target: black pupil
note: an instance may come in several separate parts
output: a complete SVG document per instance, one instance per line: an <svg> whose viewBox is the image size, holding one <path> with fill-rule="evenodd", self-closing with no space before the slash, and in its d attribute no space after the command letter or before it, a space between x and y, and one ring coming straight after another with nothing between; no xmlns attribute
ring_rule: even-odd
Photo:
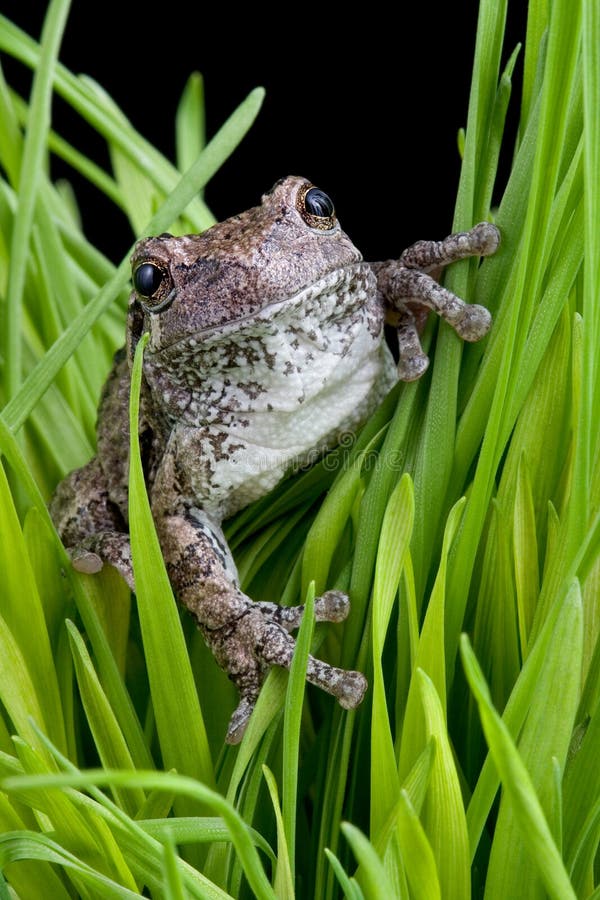
<svg viewBox="0 0 600 900"><path fill-rule="evenodd" d="M332 201L326 193L318 188L311 188L306 194L304 201L306 210L310 214L318 217L327 218L334 216L334 206Z"/></svg>
<svg viewBox="0 0 600 900"><path fill-rule="evenodd" d="M151 263L146 263L139 266L135 271L133 277L134 285L137 292L144 297L151 297L158 289L162 281L163 275L162 271L155 265Z"/></svg>

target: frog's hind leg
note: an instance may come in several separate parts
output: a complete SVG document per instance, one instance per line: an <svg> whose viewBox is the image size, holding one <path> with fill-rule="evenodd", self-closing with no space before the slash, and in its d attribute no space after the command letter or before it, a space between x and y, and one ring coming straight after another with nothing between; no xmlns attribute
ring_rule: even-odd
<svg viewBox="0 0 600 900"><path fill-rule="evenodd" d="M289 669L292 661L295 642L288 632L299 625L304 611L303 607L283 608L273 603L255 603L239 589L233 562L219 526L203 510L193 509L182 514L158 516L157 527L170 578L179 601L191 612L217 662L229 676L240 692L240 702L231 719L226 738L228 743L237 743L241 740L269 667L275 664ZM343 708L353 708L360 703L367 687L366 679L360 673L339 669L309 656L306 678L337 698ZM315 611L318 619L326 621L341 621L348 614L349 600L342 592L329 591L315 601Z"/></svg>
<svg viewBox="0 0 600 900"><path fill-rule="evenodd" d="M96 458L85 466L74 471L60 483L50 503L50 514L71 558L75 570L90 574L100 571L104 563L114 566L121 574L131 589L135 591L129 537L125 530L125 524L117 508L110 502L103 473Z"/></svg>

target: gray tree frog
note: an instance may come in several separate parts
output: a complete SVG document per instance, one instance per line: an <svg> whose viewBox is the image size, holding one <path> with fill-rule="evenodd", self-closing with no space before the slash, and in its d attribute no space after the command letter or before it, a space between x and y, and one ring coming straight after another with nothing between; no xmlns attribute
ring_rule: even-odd
<svg viewBox="0 0 600 900"><path fill-rule="evenodd" d="M138 243L132 258L133 291L129 307L126 348L117 354L98 409L97 456L58 485L50 512L78 570L97 572L104 562L115 566L134 590L128 530L128 407L132 356L141 334L150 333L144 359L140 417L140 440L152 513L176 598L191 612L215 658L239 689L240 702L232 717L226 739L233 744L241 739L269 666L290 666L295 644L290 632L299 626L304 608L253 601L240 590L236 570L220 522L273 488L288 470L334 447L342 434L357 430L399 377L410 381L422 375L428 362L419 342L417 319L423 308L436 310L464 340L477 341L488 331L491 319L485 307L463 303L428 275L455 260L494 253L499 243L499 231L487 222L438 242L418 242L393 262L367 263L339 225L331 199L303 177L289 177L279 180L258 206L214 226L200 235L147 237ZM359 705L367 686L364 675L309 658L307 679L334 696L345 709ZM347 596L331 590L315 601L316 620L333 622L345 619L350 607ZM383 336L386 320L397 326L399 360L396 364Z"/></svg>

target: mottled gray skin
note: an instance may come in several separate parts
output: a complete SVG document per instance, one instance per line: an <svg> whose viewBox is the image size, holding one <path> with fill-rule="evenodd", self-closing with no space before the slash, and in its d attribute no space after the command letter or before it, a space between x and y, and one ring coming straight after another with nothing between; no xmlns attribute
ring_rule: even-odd
<svg viewBox="0 0 600 900"><path fill-rule="evenodd" d="M221 529L221 520L269 491L288 470L335 446L342 434L356 430L399 377L409 381L420 376L428 364L417 337L418 309L435 309L467 340L478 340L489 329L490 317L483 307L463 303L426 275L457 259L493 253L499 242L498 230L487 222L440 242L420 242L404 252L398 261L368 264L338 224L332 207L316 208L305 197L312 185L300 177L287 177L262 198L261 205L213 227L200 235L152 237L139 242L131 261L136 290L131 294L126 351L118 353L99 406L97 457L60 483L51 506L52 515L77 569L94 573L106 562L116 567L134 590L127 522L128 406L132 354L142 333L149 332L143 372L140 438L150 502L168 572L178 600L191 612L215 657L240 690L240 702L228 727L227 742L240 741L270 665L290 666L295 644L289 632L299 626L304 608L254 602L239 589L236 569ZM335 696L345 709L359 705L368 684L362 674L339 669L310 657L307 679ZM342 621L349 612L348 598L330 591L316 601L317 620ZM398 326L400 360L397 368L382 336L385 318Z"/></svg>

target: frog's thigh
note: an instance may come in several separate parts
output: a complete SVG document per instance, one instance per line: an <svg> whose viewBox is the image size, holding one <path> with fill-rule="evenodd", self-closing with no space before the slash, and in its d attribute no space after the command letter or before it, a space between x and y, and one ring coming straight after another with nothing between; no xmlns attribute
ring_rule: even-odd
<svg viewBox="0 0 600 900"><path fill-rule="evenodd" d="M97 458L93 458L87 465L70 473L58 486L50 502L50 514L62 539L66 546L76 546L91 535L106 531L123 531L124 524L119 512L110 501L105 478Z"/></svg>
<svg viewBox="0 0 600 900"><path fill-rule="evenodd" d="M119 511L110 501L102 470L96 458L85 466L73 472L60 483L50 503L50 513L63 542L67 548L76 570L90 574L97 573L105 562L112 565L118 570L133 590L134 586L129 537L123 530L125 526Z"/></svg>

